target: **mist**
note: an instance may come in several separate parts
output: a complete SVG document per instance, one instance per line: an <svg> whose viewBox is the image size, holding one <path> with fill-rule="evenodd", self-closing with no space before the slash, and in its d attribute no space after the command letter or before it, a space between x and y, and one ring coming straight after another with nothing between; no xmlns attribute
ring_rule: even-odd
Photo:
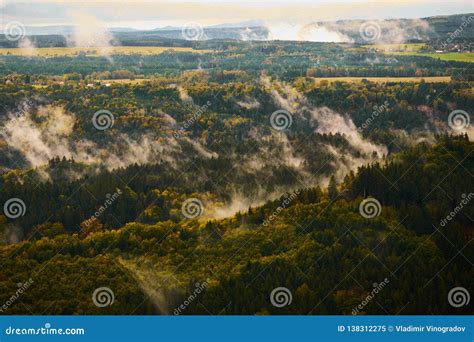
<svg viewBox="0 0 474 342"><path fill-rule="evenodd" d="M17 150L24 157L31 167L38 168L48 164L50 160L56 157L65 157L87 165L103 165L109 170L126 167L132 164L150 164L166 162L172 165L176 165L178 155L184 156L183 148L187 143L197 154L205 159L218 158L217 153L208 150L199 142L186 137L179 142L171 137L162 138L158 139L151 134L142 134L137 140L126 134L116 132L108 136L108 142L105 146L92 140L80 138L75 133L76 115L67 111L63 107L53 106L41 106L34 110L30 109L18 117L10 116L1 132L3 137L10 148Z"/></svg>
<svg viewBox="0 0 474 342"><path fill-rule="evenodd" d="M24 52L24 55L29 56L35 56L36 52L36 45L28 38L24 38L18 43L18 47Z"/></svg>
<svg viewBox="0 0 474 342"><path fill-rule="evenodd" d="M322 134L341 134L354 149L367 156L368 162L373 159L372 155L376 154L377 158L381 158L389 152L385 146L377 145L363 138L352 120L349 116L338 113L326 107L321 107L317 108L311 105L305 97L294 88L287 84L283 84L277 81L273 81L268 77L262 77L261 81L270 93L276 104L285 110L307 122L310 126L314 128L315 133Z"/></svg>
<svg viewBox="0 0 474 342"><path fill-rule="evenodd" d="M66 36L68 44L68 46L75 47L96 48L98 53L103 56L110 56L112 49L111 50L112 44L113 36L103 23L100 21L93 15L83 12L75 11L71 13L72 23L74 27L74 33L70 36Z"/></svg>
<svg viewBox="0 0 474 342"><path fill-rule="evenodd" d="M265 25L268 30L268 40L304 41L315 42L353 42L348 36L337 31L333 31L317 23L304 25L300 24L292 24L284 22L277 23L270 23Z"/></svg>

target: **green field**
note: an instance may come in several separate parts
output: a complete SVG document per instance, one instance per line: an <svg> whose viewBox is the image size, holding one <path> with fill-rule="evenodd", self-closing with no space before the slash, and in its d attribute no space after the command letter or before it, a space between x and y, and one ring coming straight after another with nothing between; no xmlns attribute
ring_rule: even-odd
<svg viewBox="0 0 474 342"><path fill-rule="evenodd" d="M474 53L465 52L461 52L457 53L458 52L438 53L423 53L403 52L390 52L389 55L412 56L420 56L429 57L446 61L450 61L469 62L474 63Z"/></svg>
<svg viewBox="0 0 474 342"><path fill-rule="evenodd" d="M426 45L424 44L377 44L373 45L365 45L364 48L372 48L385 53L389 55L408 56L420 56L433 58L448 61L470 62L474 63L474 53L466 52L457 52L435 53L424 53L419 51Z"/></svg>
<svg viewBox="0 0 474 342"><path fill-rule="evenodd" d="M127 55L135 54L144 55L156 55L168 51L185 52L204 53L213 52L210 50L196 50L192 48L184 47L167 47L145 46L116 46L112 47L93 47L89 48L75 47L36 48L29 49L17 48L0 48L0 55L31 56L49 57L60 56L73 56L81 54L89 56L110 55L118 55L116 54Z"/></svg>

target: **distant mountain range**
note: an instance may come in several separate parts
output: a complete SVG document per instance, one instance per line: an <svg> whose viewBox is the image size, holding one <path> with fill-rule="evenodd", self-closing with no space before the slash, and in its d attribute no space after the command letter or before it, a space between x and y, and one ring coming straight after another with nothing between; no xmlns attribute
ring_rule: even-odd
<svg viewBox="0 0 474 342"><path fill-rule="evenodd" d="M415 19L363 20L343 20L328 22L315 22L300 26L293 26L291 31L299 32L293 37L288 35L285 26L280 27L272 24L266 25L262 20L255 20L236 23L228 23L205 27L194 27L198 31L193 39L198 40L224 39L235 40L293 40L326 41L367 43L400 43L410 41L425 41L447 37L458 29L457 38L474 39L474 13L456 15L431 17ZM150 30L141 30L125 27L108 28L118 41L151 38L176 39L183 39L183 27L167 26ZM25 27L26 34L34 36L43 35L70 35L74 33L74 26L68 25L38 27L30 26Z"/></svg>
<svg viewBox="0 0 474 342"><path fill-rule="evenodd" d="M49 26L25 26L25 31L27 35L66 35L73 34L74 30L74 25L51 25ZM204 28L205 30L224 29L239 29L251 27L264 27L265 25L264 21L258 20L252 20L235 23L227 23L210 26ZM143 30L127 27L116 27L110 28L107 30L114 33L129 32L150 32L182 31L183 27L173 26L167 26L158 28L150 30Z"/></svg>

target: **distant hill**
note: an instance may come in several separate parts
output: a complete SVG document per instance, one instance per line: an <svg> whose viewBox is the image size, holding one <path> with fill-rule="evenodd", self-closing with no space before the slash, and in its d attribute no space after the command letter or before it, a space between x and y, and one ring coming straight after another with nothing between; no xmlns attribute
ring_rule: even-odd
<svg viewBox="0 0 474 342"><path fill-rule="evenodd" d="M26 35L69 35L74 33L74 25L53 25L51 26L25 26L25 31ZM116 27L108 29L111 32L135 32L139 30L133 28L121 27Z"/></svg>
<svg viewBox="0 0 474 342"><path fill-rule="evenodd" d="M293 38L281 37L273 31L273 26L265 26L264 22L259 20L228 24L223 24L207 27L176 27L170 26L148 30L138 30L131 28L121 27L108 29L115 37L114 44L125 45L163 45L172 40L290 40L296 39L300 40L319 41L321 37L329 39L329 41L350 42L365 44L374 43L386 43L425 42L436 40L444 40L450 37L454 37L458 40L474 40L474 13L413 19L363 20L344 20L328 22L314 22L300 27L298 37ZM67 25L56 26L34 27L29 26L25 28L26 35L33 36L37 46L63 46L66 40L60 37L72 35L75 27ZM0 47L15 47L16 42L10 42L0 35ZM188 28L191 36L186 37L184 33ZM330 40L334 37L340 37L336 40Z"/></svg>
<svg viewBox="0 0 474 342"><path fill-rule="evenodd" d="M306 26L309 27L323 27L330 31L337 32L355 42L362 43L400 43L412 41L417 41L424 42L439 39L446 39L457 30L461 31L457 38L474 39L474 13L456 15L431 17L416 19L400 19L378 20L369 21L367 20L346 20L331 22L317 22Z"/></svg>

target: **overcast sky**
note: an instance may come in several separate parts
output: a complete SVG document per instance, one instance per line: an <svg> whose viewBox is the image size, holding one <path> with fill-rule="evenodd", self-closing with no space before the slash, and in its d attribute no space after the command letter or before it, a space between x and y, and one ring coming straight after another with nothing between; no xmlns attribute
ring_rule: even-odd
<svg viewBox="0 0 474 342"><path fill-rule="evenodd" d="M310 0L273 0L269 1L233 0L174 0L99 0L95 1L57 0L0 0L0 27L13 20L20 21L24 26L71 24L71 19L81 13L94 17L108 27L122 26L146 29L170 25L177 26L193 21L205 26L226 23L232 23L250 20L261 20L269 22L306 23L316 21L346 19L359 19L409 18L474 12L474 0L399 0L395 1L379 0L338 0L334 1Z"/></svg>

